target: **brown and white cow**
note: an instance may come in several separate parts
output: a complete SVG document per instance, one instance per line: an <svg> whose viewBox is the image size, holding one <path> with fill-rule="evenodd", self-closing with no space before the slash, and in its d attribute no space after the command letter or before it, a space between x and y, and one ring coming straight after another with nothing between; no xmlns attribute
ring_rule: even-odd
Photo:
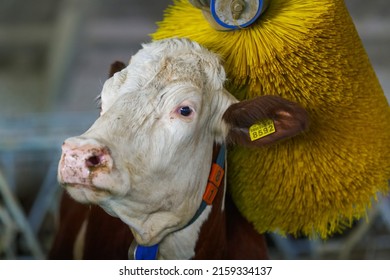
<svg viewBox="0 0 390 280"><path fill-rule="evenodd" d="M252 100L240 102L224 89L225 73L218 57L196 43L185 39L169 39L145 44L141 50L131 58L130 64L105 82L101 95L101 114L89 130L80 136L70 138L65 141L58 171L58 180L73 199L84 204L98 205L113 217L108 216L96 206L82 206L65 197L64 201L74 205L70 209L62 206L60 232L55 241L50 257L55 258L73 257L74 249L69 247L69 241L78 245L78 256L85 258L126 258L131 243L148 247L158 243L158 259L242 259L267 257L263 236L256 233L252 227L237 211L222 184L214 201L199 212L206 189L213 160L217 155L218 146L224 143L246 145L255 148L299 133L307 128L307 114L299 105L276 96L264 96ZM275 131L267 136L254 140L249 135L249 127L266 119L272 120ZM72 227L72 217L85 219Z"/></svg>

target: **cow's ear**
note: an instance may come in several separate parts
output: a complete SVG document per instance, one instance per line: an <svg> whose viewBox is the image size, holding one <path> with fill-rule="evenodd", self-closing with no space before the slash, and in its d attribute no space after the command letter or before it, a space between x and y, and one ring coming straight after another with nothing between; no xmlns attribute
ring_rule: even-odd
<svg viewBox="0 0 390 280"><path fill-rule="evenodd" d="M228 124L229 130L227 138L227 142L248 146L256 147L266 145L282 139L294 136L307 129L309 122L307 112L300 106L296 103L287 100L277 96L262 96L253 99L232 104L226 111L223 116L223 120Z"/></svg>
<svg viewBox="0 0 390 280"><path fill-rule="evenodd" d="M109 73L109 77L112 77L115 73L120 71L124 69L126 66L123 62L117 61L115 61L115 62L111 64Z"/></svg>

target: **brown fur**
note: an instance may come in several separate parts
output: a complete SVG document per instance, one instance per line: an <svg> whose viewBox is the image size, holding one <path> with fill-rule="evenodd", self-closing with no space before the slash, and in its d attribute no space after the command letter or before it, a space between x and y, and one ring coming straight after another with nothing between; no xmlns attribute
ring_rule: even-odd
<svg viewBox="0 0 390 280"><path fill-rule="evenodd" d="M120 220L109 215L105 212L100 207L91 205L83 205L75 201L66 193L64 193L61 200L60 221L58 231L48 256L49 259L73 259L73 250L76 238L81 228L83 222L88 219L86 234L84 242L83 259L90 259L94 260L103 259L127 259L127 251L133 239L129 227Z"/></svg>
<svg viewBox="0 0 390 280"><path fill-rule="evenodd" d="M273 96L269 95L255 98L251 100L247 100L231 105L226 111L223 116L223 118L231 127L227 140L235 144L246 146L253 146L257 147L272 143L282 139L294 136L307 129L309 125L309 119L306 111L296 103L289 101L278 96ZM275 126L276 132L265 137L254 141L250 140L248 131L250 126L264 119L272 119Z"/></svg>
<svg viewBox="0 0 390 280"><path fill-rule="evenodd" d="M112 77L115 73L120 71L124 69L126 66L123 62L117 61L115 61L115 62L111 64L109 72L109 77Z"/></svg>

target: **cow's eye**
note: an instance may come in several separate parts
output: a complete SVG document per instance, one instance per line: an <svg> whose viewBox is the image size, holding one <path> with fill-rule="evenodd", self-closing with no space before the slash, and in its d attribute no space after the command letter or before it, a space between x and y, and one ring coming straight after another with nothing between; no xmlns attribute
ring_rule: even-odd
<svg viewBox="0 0 390 280"><path fill-rule="evenodd" d="M187 117L191 115L193 111L192 110L189 106L184 106L179 108L179 112L182 116Z"/></svg>

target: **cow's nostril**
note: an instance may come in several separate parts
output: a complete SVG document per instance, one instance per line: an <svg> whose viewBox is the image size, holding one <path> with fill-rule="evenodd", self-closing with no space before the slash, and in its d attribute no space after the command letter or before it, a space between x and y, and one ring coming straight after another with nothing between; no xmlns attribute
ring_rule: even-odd
<svg viewBox="0 0 390 280"><path fill-rule="evenodd" d="M95 167L101 164L101 156L95 155L93 156L92 156L87 159L86 158L86 163L87 167Z"/></svg>

